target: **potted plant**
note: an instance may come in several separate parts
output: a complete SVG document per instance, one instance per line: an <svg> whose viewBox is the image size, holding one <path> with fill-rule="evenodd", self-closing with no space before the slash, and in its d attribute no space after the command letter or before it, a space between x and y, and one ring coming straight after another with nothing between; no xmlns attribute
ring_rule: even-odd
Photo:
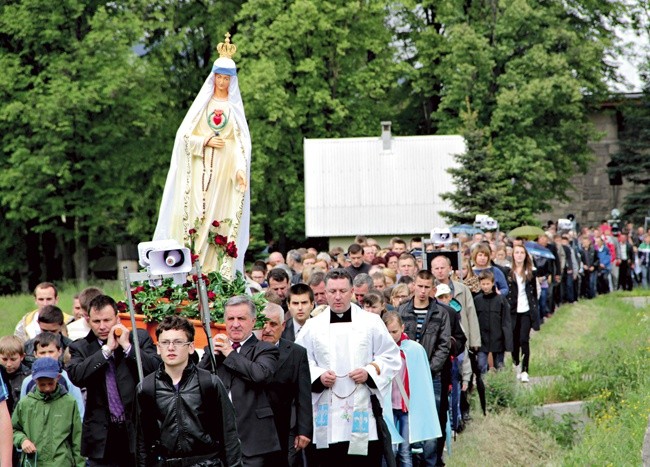
<svg viewBox="0 0 650 467"><path fill-rule="evenodd" d="M183 285L174 284L173 278L164 278L161 285L153 287L149 282L138 283L134 281L132 290L133 304L136 315L136 326L148 330L154 340L157 323L167 316L176 314L191 319L197 329L195 340L197 347L207 344L200 317L197 282L199 277L192 274ZM247 293L247 285L243 274L238 271L233 279L229 279L217 271L201 275L206 285L213 335L224 330L224 307L229 298ZM236 259L238 252L235 244L219 234L218 229L221 224L229 222L226 220L221 222L213 221L209 238L211 243L215 245L220 263L227 256ZM256 328L260 330L266 320L263 311L266 301L263 292L252 296L257 312ZM123 322L130 321L128 304L122 301L117 304ZM198 258L194 252L196 229L190 229L188 247L192 253L193 261Z"/></svg>

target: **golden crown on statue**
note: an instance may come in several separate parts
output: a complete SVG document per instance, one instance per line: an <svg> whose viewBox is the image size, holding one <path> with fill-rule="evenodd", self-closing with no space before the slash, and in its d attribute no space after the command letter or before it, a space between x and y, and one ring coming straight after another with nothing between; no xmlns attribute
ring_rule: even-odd
<svg viewBox="0 0 650 467"><path fill-rule="evenodd" d="M228 31L225 35L225 40L217 45L216 49L219 53L219 57L232 58L238 48L229 41L231 36Z"/></svg>

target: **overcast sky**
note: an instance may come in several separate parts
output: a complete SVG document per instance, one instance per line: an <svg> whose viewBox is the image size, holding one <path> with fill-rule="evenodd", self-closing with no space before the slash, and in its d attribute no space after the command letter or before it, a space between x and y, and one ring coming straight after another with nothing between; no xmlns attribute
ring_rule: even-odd
<svg viewBox="0 0 650 467"><path fill-rule="evenodd" d="M641 92L643 84L639 72L639 68L644 61L644 57L650 56L650 42L646 32L639 37L629 30L621 30L618 35L627 43L629 43L629 47L627 47L625 56L619 57L617 61L620 72L628 82L627 87L616 84L612 86L614 90L621 92Z"/></svg>

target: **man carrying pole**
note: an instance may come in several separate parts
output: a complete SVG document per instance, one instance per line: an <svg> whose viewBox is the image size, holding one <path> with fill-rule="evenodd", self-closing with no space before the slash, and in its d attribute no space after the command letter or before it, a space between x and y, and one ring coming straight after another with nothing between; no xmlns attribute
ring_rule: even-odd
<svg viewBox="0 0 650 467"><path fill-rule="evenodd" d="M111 466L134 465L136 440L134 424L134 406L138 371L132 333L120 323L116 303L110 296L100 295L92 300L89 307L89 324L92 331L86 338L77 340L70 345L71 359L67 369L71 381L77 386L87 389L86 411L84 417L81 450L82 455L89 458L89 466ZM142 369L145 376L158 368L160 361L156 353L156 348L146 331L138 329L137 333Z"/></svg>

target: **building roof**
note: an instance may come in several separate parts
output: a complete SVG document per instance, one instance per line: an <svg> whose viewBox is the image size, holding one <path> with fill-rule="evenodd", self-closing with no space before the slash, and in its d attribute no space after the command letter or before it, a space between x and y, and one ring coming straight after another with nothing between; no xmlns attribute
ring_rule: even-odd
<svg viewBox="0 0 650 467"><path fill-rule="evenodd" d="M440 194L454 190L452 180L446 169L456 165L453 155L465 152L465 144L462 136L449 135L445 136L411 136L390 138L390 150L383 150L382 138L376 137L333 139L304 139L305 196L305 219L307 236L316 237L358 235L389 235L423 233L430 232L432 228L448 226L438 212L452 209L450 204L440 198Z"/></svg>

